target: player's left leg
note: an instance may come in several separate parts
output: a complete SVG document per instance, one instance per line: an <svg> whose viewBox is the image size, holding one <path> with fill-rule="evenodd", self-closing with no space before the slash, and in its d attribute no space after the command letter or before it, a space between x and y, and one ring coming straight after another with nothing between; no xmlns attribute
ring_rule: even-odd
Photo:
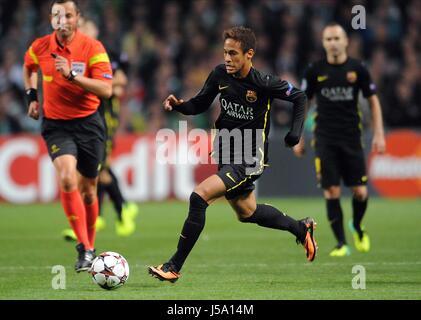
<svg viewBox="0 0 421 320"><path fill-rule="evenodd" d="M97 188L96 186L97 192L98 213L99 214L97 214L95 226L96 231L100 231L98 229L98 220L100 216L101 208L101 204L103 196L103 195L104 194L99 191L100 187L100 183L97 183ZM73 230L71 229L64 229L62 233L63 236L65 240L70 241L77 241L76 236ZM79 173L78 178L78 187L80 191L82 187L82 183L84 184L88 184L86 181L82 182L81 179L83 178ZM88 189L87 192L90 192L89 187L88 187L83 186L84 189ZM87 216L87 221L88 223L89 219ZM88 234L89 232L89 224L88 226ZM85 206L85 210L87 210L86 207L86 203ZM88 237L91 238L91 236ZM102 174L102 169L101 172ZM94 214L95 216L95 211Z"/></svg>
<svg viewBox="0 0 421 320"><path fill-rule="evenodd" d="M122 193L119 186L118 180L114 173L109 166L106 170L110 178L110 183L106 186L106 190L114 206L114 208L117 214L117 219L115 227L116 233L119 236L129 236L134 233L136 228L136 224L135 219L138 213L138 208L136 204L127 202Z"/></svg>
<svg viewBox="0 0 421 320"><path fill-rule="evenodd" d="M97 189L98 177L102 166L102 162L105 156L105 131L104 124L98 113L94 114L75 123L74 129L75 131L74 135L78 150L78 158L77 169L80 175L79 180L79 188L84 204L86 211L87 230L91 246L94 247L96 232L95 224L99 213L99 209L97 193Z"/></svg>
<svg viewBox="0 0 421 320"><path fill-rule="evenodd" d="M370 248L370 243L368 235L362 228L361 223L367 209L368 200L367 179L368 181L366 170L365 159L362 146L359 144L354 144L344 145L343 148L344 155L342 163L343 164L342 173L345 185L351 188L353 195L352 205L353 209L353 221L348 224L353 234L354 243L357 250L363 252L368 252Z"/></svg>
<svg viewBox="0 0 421 320"><path fill-rule="evenodd" d="M213 175L206 179L196 187L190 197L190 203L188 215L183 226L178 243L177 250L168 262L158 266L150 266L148 269L150 275L164 281L176 282L181 276L179 272L184 264L187 258L197 241L205 225L207 207L214 201L225 194L226 190L224 183L218 175Z"/></svg>
<svg viewBox="0 0 421 320"><path fill-rule="evenodd" d="M332 257L344 257L352 254L346 240L343 219L343 213L340 200L341 192L341 187L337 185L326 186L328 182L324 182L324 191L323 191L326 203L327 214L329 223L335 237L337 244L329 254Z"/></svg>
<svg viewBox="0 0 421 320"><path fill-rule="evenodd" d="M362 226L361 223L366 212L368 203L368 192L367 187L364 185L360 186L352 187L353 197L352 203L353 211L353 219L349 226L352 232L353 232L354 242L356 249L361 252L368 252L370 249L370 242L369 237L367 233Z"/></svg>
<svg viewBox="0 0 421 320"><path fill-rule="evenodd" d="M87 225L88 233L89 240L92 246L95 247L96 227L95 228L97 218L99 213L99 210L97 194L97 184L98 178L91 178L80 176L79 181L79 189L82 197L86 212Z"/></svg>
<svg viewBox="0 0 421 320"><path fill-rule="evenodd" d="M97 189L97 194L99 210L98 217L96 223L96 231L98 232L104 230L106 227L106 222L103 216L102 217L103 210L102 212L104 199L106 192L106 186L112 178L106 173L106 168L102 167L99 176L98 184Z"/></svg>
<svg viewBox="0 0 421 320"><path fill-rule="evenodd" d="M92 261L90 254L93 248L90 243L86 225L86 212L81 195L78 188L77 169L76 171L77 161L74 155L66 154L54 159L53 163L59 180L60 188L60 194L62 205L78 241L76 248L78 252L78 256L75 268L76 272L87 271L91 265Z"/></svg>
<svg viewBox="0 0 421 320"><path fill-rule="evenodd" d="M115 231L118 236L126 237L131 235L135 232L136 226L136 220L135 220L139 210L137 205L131 202L127 202L122 193L117 178L111 168L108 156L105 160L99 176L98 188L99 216L96 225L96 230L99 231L105 228L105 221L101 216L102 208L102 204L105 193L107 193L112 203L117 216L115 223ZM107 146L111 146L107 150L107 154L110 154L112 147L112 143L108 140Z"/></svg>
<svg viewBox="0 0 421 320"><path fill-rule="evenodd" d="M293 234L296 238L297 243L301 243L305 249L307 258L310 262L315 259L317 250L317 245L313 235L313 232L316 225L315 221L311 218L307 218L300 220L296 220L275 208L275 207L265 204L257 204L254 191L237 196L237 197L228 201L236 213L239 220L244 223L254 223L263 227L288 231Z"/></svg>

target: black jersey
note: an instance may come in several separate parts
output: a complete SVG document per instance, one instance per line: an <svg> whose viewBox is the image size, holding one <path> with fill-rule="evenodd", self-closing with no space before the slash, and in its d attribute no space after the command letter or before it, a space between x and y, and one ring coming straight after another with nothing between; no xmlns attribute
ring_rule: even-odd
<svg viewBox="0 0 421 320"><path fill-rule="evenodd" d="M101 99L101 103L99 107L99 112L103 119L106 126L107 136L107 140L112 142L117 131L119 127L120 111L120 99L113 95L110 99ZM118 70L122 70L124 73L126 63L121 57L111 51L109 55L110 57L113 73L114 73ZM109 144L111 142L106 142Z"/></svg>
<svg viewBox="0 0 421 320"><path fill-rule="evenodd" d="M360 142L361 136L361 114L358 107L358 101L359 91L362 90L363 95L366 99L376 93L376 86L372 81L369 72L362 62L352 58L348 58L343 64L329 64L326 59L321 60L309 66L305 73L302 86L310 100L315 94L317 107L315 135L317 140L332 142Z"/></svg>
<svg viewBox="0 0 421 320"><path fill-rule="evenodd" d="M113 140L116 133L119 127L120 111L120 103L119 98L113 96L108 99L101 99L101 103L99 109L100 114L102 117L106 127L107 139Z"/></svg>
<svg viewBox="0 0 421 320"><path fill-rule="evenodd" d="M237 129L242 132L246 130L260 132L252 135L252 139L244 133L242 142L244 149L248 146L252 149L256 160L263 164L267 163L268 137L270 126L270 112L273 99L280 99L289 101L294 104L294 119L291 132L298 137L301 135L306 101L306 97L304 93L287 82L273 76L264 74L252 67L246 78L237 78L227 73L225 65L217 66L210 74L200 92L192 99L174 109L186 115L194 115L204 112L210 107L216 96L220 94L219 100L221 112L215 124L217 130L226 129L230 131ZM226 144L222 141L219 145L220 156ZM263 150L256 148L256 144L263 146ZM230 153L235 152L230 144Z"/></svg>

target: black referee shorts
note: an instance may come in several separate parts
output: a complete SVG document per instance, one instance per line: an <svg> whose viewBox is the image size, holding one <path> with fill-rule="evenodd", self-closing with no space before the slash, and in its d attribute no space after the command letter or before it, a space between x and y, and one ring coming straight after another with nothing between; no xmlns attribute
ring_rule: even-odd
<svg viewBox="0 0 421 320"><path fill-rule="evenodd" d="M326 142L316 141L315 148L316 157L315 162L316 173L319 181L323 189L326 189L332 186L340 186L342 179L346 187L366 185L368 180L366 170L365 158L363 149L361 143L350 143L334 144Z"/></svg>
<svg viewBox="0 0 421 320"><path fill-rule="evenodd" d="M97 111L88 117L69 120L54 120L44 118L42 122L42 135L46 143L50 157L53 161L57 158L63 155L73 155L77 160L77 169L81 175L87 178L96 178L99 173L101 165L105 152L105 142L106 136L104 123Z"/></svg>
<svg viewBox="0 0 421 320"><path fill-rule="evenodd" d="M256 181L263 174L263 169L257 172L259 174L249 174L247 165L241 164L226 164L224 165L219 165L217 175L221 178L225 185L227 190L225 196L227 200L233 200L239 196L248 194L255 189L254 181Z"/></svg>

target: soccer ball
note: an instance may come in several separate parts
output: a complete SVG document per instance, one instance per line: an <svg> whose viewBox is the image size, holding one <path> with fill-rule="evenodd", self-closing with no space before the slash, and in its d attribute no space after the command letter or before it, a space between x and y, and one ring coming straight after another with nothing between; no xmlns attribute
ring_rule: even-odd
<svg viewBox="0 0 421 320"><path fill-rule="evenodd" d="M117 253L113 252L104 252L95 258L89 271L92 276L93 281L97 284L102 288L107 290L111 290L119 288L127 282L129 275L129 266L125 258L121 255Z"/></svg>

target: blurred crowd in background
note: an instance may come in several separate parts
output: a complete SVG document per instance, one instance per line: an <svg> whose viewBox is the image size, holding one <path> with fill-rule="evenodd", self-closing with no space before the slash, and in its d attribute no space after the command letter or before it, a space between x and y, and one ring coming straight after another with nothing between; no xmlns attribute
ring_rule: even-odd
<svg viewBox="0 0 421 320"><path fill-rule="evenodd" d="M170 92L184 99L192 97L199 91L211 70L218 64L223 63L222 30L235 25L246 25L255 31L258 41L258 47L254 62L256 68L279 76L300 87L300 78L308 63L325 57L321 41L323 25L331 21L337 21L345 27L350 37L349 55L365 61L377 86L383 108L386 127L421 127L421 1L415 0L410 1L386 0L379 1L289 0L204 0L182 1L144 0L80 0L82 15L94 20L99 26L101 40L109 52L119 55L125 63L125 70L129 78L129 85L122 103L121 125L120 132L144 133L153 132L165 127L177 128L179 118L187 119L192 127L210 128L218 115L219 109L215 106L201 116L186 118L176 113L165 114L160 104ZM49 17L49 0L0 0L0 134L40 131L40 123L26 117L22 71L23 56L33 40L51 32ZM289 104L277 102L272 112L272 126L282 129L289 126L291 112ZM352 7L357 4L364 5L367 17L365 30L352 30ZM369 113L362 100L362 108L365 114L365 126L369 124Z"/></svg>

